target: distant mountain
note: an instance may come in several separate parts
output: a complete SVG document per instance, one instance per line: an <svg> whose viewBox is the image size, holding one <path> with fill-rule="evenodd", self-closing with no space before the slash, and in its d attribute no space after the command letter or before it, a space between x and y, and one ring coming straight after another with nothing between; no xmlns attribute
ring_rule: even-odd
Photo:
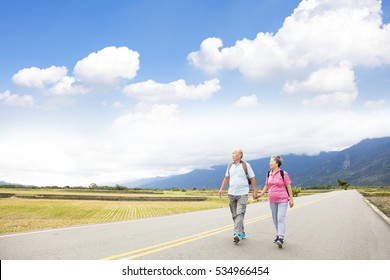
<svg viewBox="0 0 390 280"><path fill-rule="evenodd" d="M337 179L341 179L348 182L352 185L369 185L381 186L390 185L390 137L383 138L366 139L355 145L342 151L336 152L323 152L316 156L298 155L291 154L282 156L284 160L282 168L288 172L293 182L293 186L300 186L304 187L311 186L337 185ZM224 165L217 165L213 166L209 169L197 169L185 174L167 177L160 177L152 178L121 184L128 187L155 188L163 189L172 187L191 188L219 188L223 179L228 163ZM249 161L255 173L257 182L260 186L264 185L266 173L269 168L269 157L265 158Z"/></svg>

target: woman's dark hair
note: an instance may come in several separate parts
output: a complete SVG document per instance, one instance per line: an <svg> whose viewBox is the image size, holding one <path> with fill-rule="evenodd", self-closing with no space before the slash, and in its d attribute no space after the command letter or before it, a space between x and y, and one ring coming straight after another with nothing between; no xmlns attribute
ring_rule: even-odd
<svg viewBox="0 0 390 280"><path fill-rule="evenodd" d="M274 155L276 156L272 156L271 159L273 159L278 165L279 168L283 163L283 159L278 155Z"/></svg>

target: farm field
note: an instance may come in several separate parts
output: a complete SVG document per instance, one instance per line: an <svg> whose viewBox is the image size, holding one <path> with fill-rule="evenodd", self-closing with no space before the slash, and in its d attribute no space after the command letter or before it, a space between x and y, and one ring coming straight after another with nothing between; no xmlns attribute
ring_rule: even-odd
<svg viewBox="0 0 390 280"><path fill-rule="evenodd" d="M154 217L223 207L227 206L227 198L217 199L215 191L201 191L184 193L176 191L139 191L135 193L86 190L80 191L61 189L32 189L26 188L14 189L0 188L0 193L4 195L11 194L16 196L10 197L0 198L0 233L12 232L77 225L120 221ZM81 199L30 199L41 195L76 195ZM108 198L113 196L122 197L141 198L137 201L110 201L104 200L104 197ZM204 200L196 201L184 201L189 197L200 197ZM96 196L97 200L84 200L82 196ZM150 201L147 199L154 199L159 197L169 199L166 201ZM18 196L26 196L32 198L18 198ZM179 199L171 202L170 199Z"/></svg>
<svg viewBox="0 0 390 280"><path fill-rule="evenodd" d="M0 188L0 193L3 197L0 201L0 233L16 232L78 225L122 221L169 215L211 209L228 207L227 191L221 200L217 195L218 190L135 190L122 190L118 191L89 189L35 188ZM38 197L51 195L76 196L72 199L42 199ZM305 189L298 195L308 195L331 190ZM126 201L104 200L111 197L137 198L137 201ZM91 197L96 196L96 200L84 200L86 196ZM198 198L198 201L188 201L188 198ZM248 203L257 203L251 197ZM163 201L153 201L157 198L165 199Z"/></svg>
<svg viewBox="0 0 390 280"><path fill-rule="evenodd" d="M373 204L379 208L386 216L390 218L390 186L386 186L388 187L361 187L357 188L357 192L358 191L364 196Z"/></svg>

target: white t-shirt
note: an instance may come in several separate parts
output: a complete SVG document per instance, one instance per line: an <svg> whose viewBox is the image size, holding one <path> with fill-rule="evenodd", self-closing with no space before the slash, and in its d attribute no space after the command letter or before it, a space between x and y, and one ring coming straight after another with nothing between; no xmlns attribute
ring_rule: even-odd
<svg viewBox="0 0 390 280"><path fill-rule="evenodd" d="M228 194L233 195L247 195L249 192L249 186L247 178L244 169L242 165L242 162L241 162L237 164L233 163L228 171L229 165L227 169L225 176L229 176L230 177L229 181L229 185ZM253 171L249 163L247 162L246 162L249 178L254 178L255 176Z"/></svg>

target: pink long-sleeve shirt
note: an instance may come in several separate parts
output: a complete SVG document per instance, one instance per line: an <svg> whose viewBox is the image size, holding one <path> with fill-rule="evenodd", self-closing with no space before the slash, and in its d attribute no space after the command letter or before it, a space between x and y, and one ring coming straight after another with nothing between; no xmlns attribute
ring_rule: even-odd
<svg viewBox="0 0 390 280"><path fill-rule="evenodd" d="M268 186L268 193L269 201L275 203L284 202L288 202L288 198L289 198L287 190L287 186L291 184L291 180L287 172L285 170L284 173L284 182L280 173L280 169L278 169L273 175L271 171L268 178L266 174L266 182L265 182Z"/></svg>

